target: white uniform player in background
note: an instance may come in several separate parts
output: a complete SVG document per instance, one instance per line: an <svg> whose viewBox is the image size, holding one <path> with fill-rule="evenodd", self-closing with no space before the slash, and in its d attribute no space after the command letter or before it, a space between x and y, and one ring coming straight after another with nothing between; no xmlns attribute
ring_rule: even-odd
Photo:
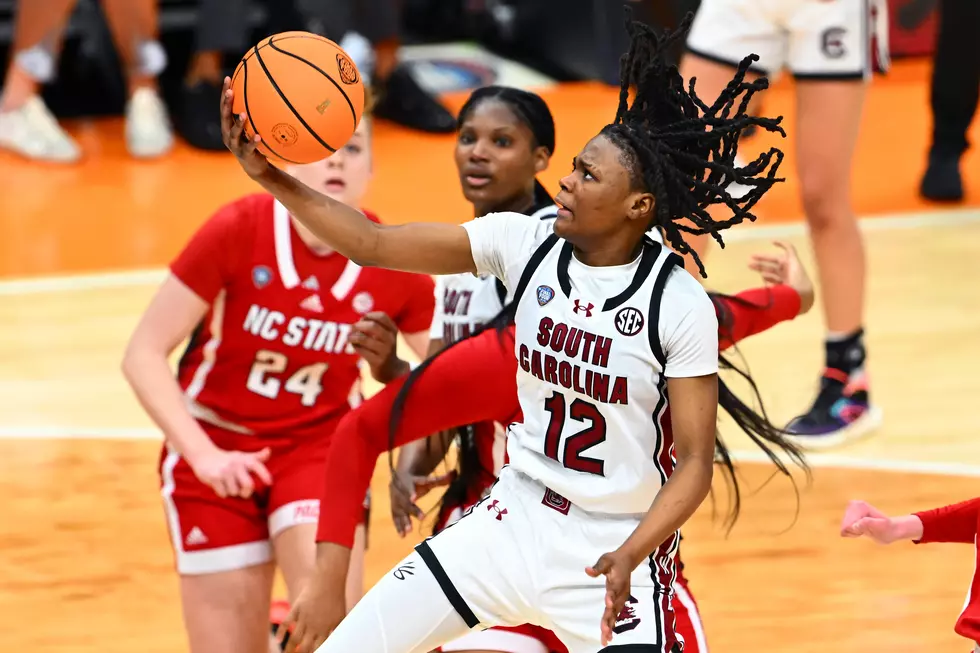
<svg viewBox="0 0 980 653"><path fill-rule="evenodd" d="M826 326L825 365L817 397L811 407L787 427L808 448L827 448L864 435L881 425L881 412L870 400L864 340L865 251L851 203L850 174L867 86L873 72L886 70L888 62L888 25L886 0L702 0L687 41L688 50L680 66L684 79L696 78L697 95L710 105L727 84L734 68L750 53L760 57L751 67L750 76L775 76L785 69L795 77L796 107L795 133L800 190L824 296L824 314ZM691 243L703 255L709 243L705 236Z"/></svg>
<svg viewBox="0 0 980 653"><path fill-rule="evenodd" d="M466 338L497 315L509 300L507 288L502 281L489 274L474 275L469 273L437 276L435 291L436 306L430 333L431 340L440 340L444 346ZM558 207L549 205L536 210L525 218L531 221L554 219Z"/></svg>
<svg viewBox="0 0 980 653"><path fill-rule="evenodd" d="M370 265L436 274L475 273L499 277L514 294L519 399L525 422L512 426L508 445L511 461L488 496L452 526L422 544L385 577L344 617L337 586L349 549L330 542L318 543L316 574L292 609L292 641L300 651L390 653L429 651L476 628L531 623L554 631L572 653L592 653L610 645L646 653L678 651L669 600L678 530L708 495L712 479L718 399L718 338L715 308L696 280L678 266L679 258L645 235L652 226L660 227L668 244L679 252L689 251L678 222L685 218L710 234L754 216L748 210L774 183L782 153L773 149L742 174L750 190L738 199L725 192L722 177L732 179L738 134L748 123L779 132L778 122L743 116L742 100L765 85L733 83L720 116L704 117L675 68L667 66L661 53L677 35L665 43L648 26L630 22L631 42L616 119L583 147L560 186L557 220L537 222L515 213L494 214L459 225L417 223L391 228L375 225L351 208L322 196L270 165L242 135L242 124L231 115L231 95L226 91L222 103L224 140L249 175L275 195L302 223L345 255ZM723 204L731 214L724 222L713 221L706 208ZM625 91L634 88L632 106Z"/></svg>

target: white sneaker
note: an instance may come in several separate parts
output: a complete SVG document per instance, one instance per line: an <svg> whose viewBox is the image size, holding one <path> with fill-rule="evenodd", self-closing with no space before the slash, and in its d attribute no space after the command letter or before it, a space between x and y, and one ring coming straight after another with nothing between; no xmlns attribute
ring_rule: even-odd
<svg viewBox="0 0 980 653"><path fill-rule="evenodd" d="M53 162L70 163L78 161L81 156L81 150L75 141L62 129L41 98L35 94L24 105L17 109L0 113L0 147L8 149L30 159Z"/></svg>
<svg viewBox="0 0 980 653"><path fill-rule="evenodd" d="M127 147L131 155L141 158L157 157L166 153L172 148L174 139L166 108L160 96L154 91L148 88L140 88L134 92L127 104L125 132Z"/></svg>

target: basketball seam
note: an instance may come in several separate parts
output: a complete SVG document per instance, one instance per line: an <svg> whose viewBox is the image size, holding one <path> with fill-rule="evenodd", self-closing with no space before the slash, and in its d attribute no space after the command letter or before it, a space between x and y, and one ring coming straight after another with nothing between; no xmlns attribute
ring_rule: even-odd
<svg viewBox="0 0 980 653"><path fill-rule="evenodd" d="M304 34L302 35L293 35L280 38L280 42L283 41L297 39L308 39L322 41L333 42L326 38L311 34ZM269 43L268 42L259 46L253 46L243 57L240 63L243 64L256 53L256 50L268 47ZM232 86L234 82L241 70L242 69L236 67L236 69L232 78Z"/></svg>
<svg viewBox="0 0 980 653"><path fill-rule="evenodd" d="M300 56L280 48L274 43L270 41L270 47L279 52L294 58L310 66L331 82L343 96L351 111L352 117L356 126L358 119L357 114L349 97L340 84L327 73L319 67L311 62Z"/></svg>
<svg viewBox="0 0 980 653"><path fill-rule="evenodd" d="M279 39L279 42L296 39L306 39L324 41L336 45L331 41L325 37L310 34L308 35L298 35L286 36ZM263 49L271 45L271 38L270 41L263 44L260 46L253 46L244 56L242 61L246 60L257 53L257 50Z"/></svg>
<svg viewBox="0 0 980 653"><path fill-rule="evenodd" d="M253 133L254 135L259 133L251 116L249 106L247 92L247 61L243 60L242 67L243 80L242 91L246 114L248 120L252 127ZM297 162L287 159L281 155L268 145L264 139L259 144L265 144L266 148L276 156L289 163L298 164Z"/></svg>
<svg viewBox="0 0 980 653"><path fill-rule="evenodd" d="M308 124L305 120L295 109L291 103L275 81L263 60L261 54L255 49L255 55L258 62L269 81L284 103L305 128L321 145L332 153L336 152L336 149L329 146ZM272 45L272 39L270 38L270 45Z"/></svg>

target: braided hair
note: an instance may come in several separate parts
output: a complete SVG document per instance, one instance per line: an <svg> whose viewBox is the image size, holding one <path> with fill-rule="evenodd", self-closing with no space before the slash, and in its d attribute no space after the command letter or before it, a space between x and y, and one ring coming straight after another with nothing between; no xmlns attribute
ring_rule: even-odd
<svg viewBox="0 0 980 653"><path fill-rule="evenodd" d="M550 156L555 152L555 125L551 111L544 99L535 93L511 87L493 85L479 88L473 91L460 110L457 119L457 130L461 129L464 123L481 104L487 101L497 101L503 103L511 110L515 117L531 131L535 147L541 146L546 148ZM544 206L552 203L552 196L538 179L534 181L534 206Z"/></svg>
<svg viewBox="0 0 980 653"><path fill-rule="evenodd" d="M660 227L668 245L681 254L690 254L703 277L707 276L700 258L684 239L684 234L710 235L723 247L720 231L741 222L756 220L751 210L768 189L784 179L775 176L784 154L773 147L745 166L736 165L735 159L742 130L751 125L786 136L779 118L754 117L745 113L751 97L768 86L766 78L745 82L746 71L759 57L753 54L741 61L733 78L710 107L696 95L694 78L686 87L677 67L666 63L667 49L683 37L693 17L689 13L677 30L661 36L649 26L630 19L627 9L627 29L631 38L629 51L621 59L621 86L616 118L599 132L620 149L634 189L642 189L655 195L655 208L650 227ZM715 221L709 213L709 207L723 204L731 213L731 218ZM733 181L749 188L744 195L735 198L727 189Z"/></svg>

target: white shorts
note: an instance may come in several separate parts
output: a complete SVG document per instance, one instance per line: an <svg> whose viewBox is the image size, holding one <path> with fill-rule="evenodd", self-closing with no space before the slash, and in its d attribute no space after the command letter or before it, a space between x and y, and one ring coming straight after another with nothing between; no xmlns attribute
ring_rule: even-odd
<svg viewBox="0 0 980 653"><path fill-rule="evenodd" d="M702 0L688 36L687 47L691 53L711 61L736 66L748 55L756 54L760 57L751 70L773 77L786 68L798 79L831 80L866 79L874 72L884 72L888 66L888 34L887 3L883 0Z"/></svg>
<svg viewBox="0 0 980 653"><path fill-rule="evenodd" d="M601 649L600 622L604 610L605 578L591 579L584 571L604 553L616 550L639 524L639 517L588 513L508 466L489 495L455 524L417 546L415 550L432 573L457 613L471 629L530 623L553 631L572 653L594 653ZM674 560L678 539L675 533L656 554L634 571L631 583L631 597L619 618L612 645L639 645L647 651L675 651L676 640L670 590L675 575Z"/></svg>

